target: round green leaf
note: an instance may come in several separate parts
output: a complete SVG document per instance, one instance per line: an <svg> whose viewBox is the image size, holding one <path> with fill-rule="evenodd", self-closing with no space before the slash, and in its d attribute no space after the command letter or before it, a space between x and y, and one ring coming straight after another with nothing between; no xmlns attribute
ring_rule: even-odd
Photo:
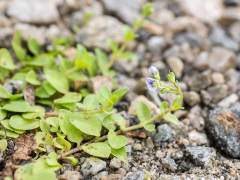
<svg viewBox="0 0 240 180"><path fill-rule="evenodd" d="M57 71L53 70L47 70L45 73L46 78L49 83L58 91L64 94L68 93L69 89L69 84L67 78L61 73Z"/></svg>
<svg viewBox="0 0 240 180"><path fill-rule="evenodd" d="M55 98L54 103L58 104L73 103L79 102L81 99L82 98L80 94L75 92L70 92L72 93L68 93L62 97L58 99L56 99Z"/></svg>
<svg viewBox="0 0 240 180"><path fill-rule="evenodd" d="M0 98L4 98L8 99L10 96L11 95L8 91L4 86L0 85Z"/></svg>
<svg viewBox="0 0 240 180"><path fill-rule="evenodd" d="M89 154L97 157L108 158L110 154L111 150L111 148L105 143L92 143L86 146L83 146L82 148L85 152Z"/></svg>
<svg viewBox="0 0 240 180"><path fill-rule="evenodd" d="M93 94L89 94L91 95L87 95L84 99L83 102L84 110L93 110L97 108L99 104L99 102L97 96Z"/></svg>
<svg viewBox="0 0 240 180"><path fill-rule="evenodd" d="M0 139L0 152L3 152L7 147L7 140L6 139L2 139L1 141Z"/></svg>
<svg viewBox="0 0 240 180"><path fill-rule="evenodd" d="M19 115L15 115L11 117L9 123L9 125L13 128L23 130L29 130L34 129L39 127L39 121L34 119L26 119Z"/></svg>
<svg viewBox="0 0 240 180"><path fill-rule="evenodd" d="M31 70L32 71L29 71L26 77L26 81L31 84L34 85L40 85L41 83L41 82L37 80L36 76L35 71Z"/></svg>
<svg viewBox="0 0 240 180"><path fill-rule="evenodd" d="M6 49L0 49L0 66L7 69L12 70L16 69L16 67L13 62L13 60L8 50Z"/></svg>
<svg viewBox="0 0 240 180"><path fill-rule="evenodd" d="M110 130L108 134L108 141L111 147L115 149L118 149L126 145L127 143L127 138L124 136L120 135L116 135L116 133L112 130Z"/></svg>
<svg viewBox="0 0 240 180"><path fill-rule="evenodd" d="M150 110L147 105L143 102L138 102L137 107L137 116L141 122L147 121L147 120L151 119L151 114Z"/></svg>
<svg viewBox="0 0 240 180"><path fill-rule="evenodd" d="M109 130L116 130L117 126L117 124L120 128L121 129L125 129L126 122L124 118L121 115L117 114L111 114L107 116L103 119L103 126Z"/></svg>
<svg viewBox="0 0 240 180"><path fill-rule="evenodd" d="M124 162L125 162L127 157L126 148L124 145L122 148L117 149L111 148L111 154L116 157L120 160Z"/></svg>
<svg viewBox="0 0 240 180"><path fill-rule="evenodd" d="M96 116L89 114L79 113L75 113L70 117L70 121L75 127L79 129L83 132L89 135L98 136L100 136L100 133L102 128L101 124L99 120Z"/></svg>
<svg viewBox="0 0 240 180"><path fill-rule="evenodd" d="M25 102L27 101L21 100L13 100L9 101L9 103L3 106L2 109L7 111L16 112L26 112L28 111L30 107L29 103Z"/></svg>

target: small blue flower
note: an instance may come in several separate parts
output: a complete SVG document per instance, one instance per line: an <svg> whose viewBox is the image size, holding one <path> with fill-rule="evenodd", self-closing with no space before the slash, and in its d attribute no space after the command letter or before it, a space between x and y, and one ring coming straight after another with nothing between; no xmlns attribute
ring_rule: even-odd
<svg viewBox="0 0 240 180"><path fill-rule="evenodd" d="M149 72L154 76L155 75L157 75L158 71L156 67L152 66L149 68Z"/></svg>
<svg viewBox="0 0 240 180"><path fill-rule="evenodd" d="M160 82L158 80L151 78L146 78L146 83L148 87L149 90L154 91L158 88L158 85L156 85Z"/></svg>

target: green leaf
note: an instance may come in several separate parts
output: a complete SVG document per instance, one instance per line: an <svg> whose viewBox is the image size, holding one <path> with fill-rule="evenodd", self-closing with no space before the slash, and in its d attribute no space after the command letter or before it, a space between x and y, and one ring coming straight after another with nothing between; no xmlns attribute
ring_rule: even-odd
<svg viewBox="0 0 240 180"><path fill-rule="evenodd" d="M9 123L9 125L13 128L23 130L28 130L35 129L39 127L39 121L34 119L26 119L19 115L13 115L15 116L11 116Z"/></svg>
<svg viewBox="0 0 240 180"><path fill-rule="evenodd" d="M100 143L92 143L86 146L83 146L82 148L85 152L89 154L97 157L108 158L111 152L111 149L107 144L99 142Z"/></svg>
<svg viewBox="0 0 240 180"><path fill-rule="evenodd" d="M143 6L142 11L142 16L145 17L146 17L150 15L154 12L153 8L153 4L151 3L147 3Z"/></svg>
<svg viewBox="0 0 240 180"><path fill-rule="evenodd" d="M6 149L8 144L6 139L1 139L0 142L0 153L4 151L6 150L4 149Z"/></svg>
<svg viewBox="0 0 240 180"><path fill-rule="evenodd" d="M137 57L134 53L130 52L122 52L124 53L120 54L119 58L131 60L137 60Z"/></svg>
<svg viewBox="0 0 240 180"><path fill-rule="evenodd" d="M69 149L70 151L71 145L71 144L63 138L59 136L59 137L53 139L53 142L54 146L60 149L64 152L68 151Z"/></svg>
<svg viewBox="0 0 240 180"><path fill-rule="evenodd" d="M90 77L92 77L97 76L98 72L98 69L97 62L94 56L90 56L92 57L89 59L91 66L86 68L88 69L87 70Z"/></svg>
<svg viewBox="0 0 240 180"><path fill-rule="evenodd" d="M37 80L35 72L36 71L30 70L27 75L26 77L26 81L31 84L34 85L40 85L41 83L41 82Z"/></svg>
<svg viewBox="0 0 240 180"><path fill-rule="evenodd" d="M24 130L20 130L12 128L9 124L9 120L7 119L2 121L1 120L2 125L8 130L9 130L18 134L22 134L26 131Z"/></svg>
<svg viewBox="0 0 240 180"><path fill-rule="evenodd" d="M41 87L35 89L35 95L38 97L43 98L47 98L53 95L54 93L55 95L56 89L47 81L43 81L42 86L39 86Z"/></svg>
<svg viewBox="0 0 240 180"><path fill-rule="evenodd" d="M127 157L126 148L124 145L123 147L122 147L118 149L111 148L111 154L123 162L125 162Z"/></svg>
<svg viewBox="0 0 240 180"><path fill-rule="evenodd" d="M9 70L5 68L0 67L0 81L2 81L3 82L8 75L9 77Z"/></svg>
<svg viewBox="0 0 240 180"><path fill-rule="evenodd" d="M7 133L7 137L12 138L18 138L19 136L19 134L13 131L7 129L6 131ZM1 128L0 131L0 137L1 137L5 136L5 132L3 128Z"/></svg>
<svg viewBox="0 0 240 180"><path fill-rule="evenodd" d="M33 38L28 38L27 42L28 48L34 55L38 55L39 53L40 47L37 40Z"/></svg>
<svg viewBox="0 0 240 180"><path fill-rule="evenodd" d="M180 105L182 101L181 102L181 97L179 94L174 100L172 106L172 110L183 109L184 109L184 108L180 106Z"/></svg>
<svg viewBox="0 0 240 180"><path fill-rule="evenodd" d="M62 168L62 166L58 163L57 158L57 154L54 152L50 152L48 156L47 160L46 160L48 165L51 166Z"/></svg>
<svg viewBox="0 0 240 180"><path fill-rule="evenodd" d="M151 114L150 110L147 105L143 102L138 102L137 107L137 115L138 119L142 122L144 122L150 119L151 119Z"/></svg>
<svg viewBox="0 0 240 180"><path fill-rule="evenodd" d="M107 42L111 48L112 52L116 55L117 55L119 48L117 42L111 39L107 39Z"/></svg>
<svg viewBox="0 0 240 180"><path fill-rule="evenodd" d="M22 115L25 119L29 119L42 118L45 116L45 109L43 107L39 106L32 106L33 109L34 107L34 112L27 112L22 114Z"/></svg>
<svg viewBox="0 0 240 180"><path fill-rule="evenodd" d="M76 158L72 157L64 157L62 158L64 162L72 165L72 166L76 166L79 162Z"/></svg>
<svg viewBox="0 0 240 180"><path fill-rule="evenodd" d="M55 68L53 67L55 64L55 62L53 57L51 56L49 56L45 54L40 54L42 55L39 55L35 57L34 57L29 61L25 62L26 64L26 65L30 66L34 66L39 67L44 66L44 70L46 68L48 68L49 70L48 66L52 67L50 68L52 70Z"/></svg>
<svg viewBox="0 0 240 180"><path fill-rule="evenodd" d="M151 132L155 129L155 125L153 124L146 124L148 125L144 125L144 129L146 129L146 130Z"/></svg>
<svg viewBox="0 0 240 180"><path fill-rule="evenodd" d="M170 113L168 113L164 115L163 118L164 119L167 121L177 125L181 124L180 123L177 117Z"/></svg>
<svg viewBox="0 0 240 180"><path fill-rule="evenodd" d="M6 116L7 114L5 110L3 110L0 106L0 120L3 120Z"/></svg>
<svg viewBox="0 0 240 180"><path fill-rule="evenodd" d="M0 85L0 98L8 99L10 96L11 95L8 91L4 86Z"/></svg>
<svg viewBox="0 0 240 180"><path fill-rule="evenodd" d="M29 103L25 102L27 101L19 100L10 100L9 103L3 106L2 109L7 111L18 112L26 112L28 111L30 107Z"/></svg>
<svg viewBox="0 0 240 180"><path fill-rule="evenodd" d="M98 95L98 99L102 106L105 107L109 107L113 105L113 102L111 102L111 96L112 96L111 92L107 86L105 85L103 85L100 89Z"/></svg>
<svg viewBox="0 0 240 180"><path fill-rule="evenodd" d="M94 110L98 107L99 103L97 96L95 94L92 94L88 95L84 98L83 103L84 110Z"/></svg>
<svg viewBox="0 0 240 180"><path fill-rule="evenodd" d="M127 25L124 25L123 30L124 35L124 39L127 43L128 42L136 38L137 37L136 33L135 35L131 27Z"/></svg>
<svg viewBox="0 0 240 180"><path fill-rule="evenodd" d="M25 61L26 55L26 51L21 45L21 38L22 36L20 31L16 30L14 34L14 37L12 41L12 46L15 53L17 57L20 61Z"/></svg>
<svg viewBox="0 0 240 180"><path fill-rule="evenodd" d="M34 138L35 138L36 141L39 145L40 146L46 147L46 145L51 146L53 146L53 138L50 134L43 132L37 132Z"/></svg>
<svg viewBox="0 0 240 180"><path fill-rule="evenodd" d="M40 127L41 131L42 131L49 134L51 133L50 129L50 125L47 123L45 119L41 119L40 122Z"/></svg>
<svg viewBox="0 0 240 180"><path fill-rule="evenodd" d="M165 114L165 110L168 108L169 104L167 101L164 101L159 104L160 110L161 110L163 114Z"/></svg>
<svg viewBox="0 0 240 180"><path fill-rule="evenodd" d="M102 128L101 124L99 120L96 116L90 114L80 113L75 113L70 117L70 121L75 127L79 129L83 132L89 135L98 136L100 136L100 133Z"/></svg>
<svg viewBox="0 0 240 180"><path fill-rule="evenodd" d="M116 130L117 126L119 126L121 130L125 129L126 123L125 119L120 115L118 114L111 114L107 116L103 119L103 126L109 130Z"/></svg>
<svg viewBox="0 0 240 180"><path fill-rule="evenodd" d="M13 60L8 50L6 49L0 49L0 67L5 68L11 70L17 69L16 68L16 67L14 63L13 64Z"/></svg>
<svg viewBox="0 0 240 180"><path fill-rule="evenodd" d="M69 141L74 142L75 142L79 145L83 139L82 133L83 135L83 133L70 122L70 117L71 117L73 113L69 111L62 109L59 112L59 124L62 131L65 135L67 135Z"/></svg>
<svg viewBox="0 0 240 180"><path fill-rule="evenodd" d="M112 95L112 96L116 96L117 97L116 101L113 101L113 103L114 103L120 100L129 90L128 88L121 88L123 89L119 89L113 92Z"/></svg>
<svg viewBox="0 0 240 180"><path fill-rule="evenodd" d="M175 74L172 72L170 72L167 76L168 80L174 84L175 84Z"/></svg>
<svg viewBox="0 0 240 180"><path fill-rule="evenodd" d="M58 91L64 94L68 93L69 89L69 84L67 78L61 73L57 71L51 70L47 70L45 73L46 78L49 83Z"/></svg>
<svg viewBox="0 0 240 180"><path fill-rule="evenodd" d="M111 147L115 149L118 149L126 145L127 143L127 139L126 137L121 135L117 135L113 130L110 130L108 133L108 141Z"/></svg>
<svg viewBox="0 0 240 180"><path fill-rule="evenodd" d="M66 94L62 97L58 99L56 99L55 98L54 103L58 104L73 103L79 102L82 98L80 94L75 92L70 92Z"/></svg>
<svg viewBox="0 0 240 180"><path fill-rule="evenodd" d="M75 59L75 66L76 66L80 69L86 69L86 68L91 66L91 61L92 57L91 56L87 51L85 47L79 44L77 46L77 51Z"/></svg>

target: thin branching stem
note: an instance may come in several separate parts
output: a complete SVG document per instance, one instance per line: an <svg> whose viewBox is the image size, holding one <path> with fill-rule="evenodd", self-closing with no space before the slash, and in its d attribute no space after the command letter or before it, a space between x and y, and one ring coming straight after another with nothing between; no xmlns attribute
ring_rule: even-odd
<svg viewBox="0 0 240 180"><path fill-rule="evenodd" d="M7 137L7 133L6 129L0 121L0 125L3 127L5 134L3 138L4 139L8 138Z"/></svg>

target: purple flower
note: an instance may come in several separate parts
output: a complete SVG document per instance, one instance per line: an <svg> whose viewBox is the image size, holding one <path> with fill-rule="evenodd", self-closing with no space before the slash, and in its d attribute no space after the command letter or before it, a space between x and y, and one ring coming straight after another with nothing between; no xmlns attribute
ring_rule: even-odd
<svg viewBox="0 0 240 180"><path fill-rule="evenodd" d="M149 71L153 76L158 74L158 71L156 67L152 66L149 68Z"/></svg>
<svg viewBox="0 0 240 180"><path fill-rule="evenodd" d="M160 82L158 80L151 78L146 78L146 83L148 87L149 90L153 91L157 89L158 88L157 84Z"/></svg>

